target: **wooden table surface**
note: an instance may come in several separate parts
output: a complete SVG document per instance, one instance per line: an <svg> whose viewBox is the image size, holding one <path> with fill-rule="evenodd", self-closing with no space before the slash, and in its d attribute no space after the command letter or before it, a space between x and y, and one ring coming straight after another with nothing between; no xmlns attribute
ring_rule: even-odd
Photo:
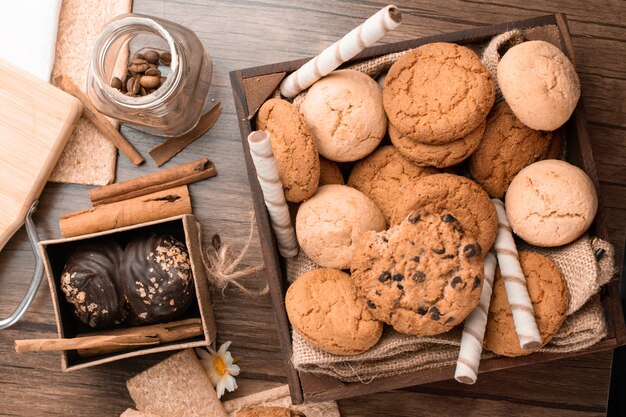
<svg viewBox="0 0 626 417"><path fill-rule="evenodd" d="M241 246L248 232L248 215L252 204L228 75L231 70L314 55L383 6L381 1L272 1L268 0L204 1L135 0L134 11L175 21L194 30L203 41L213 60L214 72L210 96L222 102L225 109L214 129L170 162L169 166L208 156L216 163L220 176L191 186L193 205L205 237L220 232L223 241ZM608 210L611 238L621 255L626 223L626 67L626 23L626 3L618 0L513 1L429 1L397 2L403 14L403 25L383 40L391 42L557 12L566 13L572 35L601 186L600 193ZM482 375L476 385L468 387L450 381L340 401L342 416L444 416L451 415L493 416L603 416L605 411L612 353L608 352ZM17 354L13 352L13 339L57 337L48 285L43 283L29 312L16 326L0 332L0 416L116 416L133 404L125 388L126 379L168 355L142 357L67 374L61 373L58 353ZM251 298L231 289L213 294L220 342L232 340L231 352L241 358L240 390L226 399L285 383L273 309L268 296ZM0 316L7 316L25 293L33 270L34 259L24 230L19 231L0 254ZM47 184L35 220L42 239L59 238L58 219L62 212L90 206L86 193L89 187L63 184ZM119 181L157 170L151 160L139 169L120 156L117 174ZM147 151L161 140L123 127L123 132L146 157ZM256 238L245 263L252 266L262 262L259 244ZM258 287L263 286L263 273L250 281Z"/></svg>

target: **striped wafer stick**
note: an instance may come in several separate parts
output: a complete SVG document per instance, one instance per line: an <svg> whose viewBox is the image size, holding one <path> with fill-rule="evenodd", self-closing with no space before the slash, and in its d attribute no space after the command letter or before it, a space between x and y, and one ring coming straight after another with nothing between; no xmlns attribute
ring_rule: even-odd
<svg viewBox="0 0 626 417"><path fill-rule="evenodd" d="M396 6L388 5L369 18L362 24L347 34L341 39L330 46L283 80L280 86L280 92L284 96L291 99L317 81L337 68L342 64L355 56L366 48L372 45L390 31L398 27L402 19L402 15Z"/></svg>
<svg viewBox="0 0 626 417"><path fill-rule="evenodd" d="M460 349L455 372L455 379L459 382L466 384L474 384L477 379L477 375L482 351L482 347L487 321L497 260L495 255L492 249L486 256L484 260L484 283L481 294L479 304L470 314L465 321L461 341Z"/></svg>
<svg viewBox="0 0 626 417"><path fill-rule="evenodd" d="M537 326L532 303L529 296L525 277L521 268L518 254L510 226L507 219L504 204L500 199L492 199L497 211L499 226L494 246L496 250L497 260L504 283L507 297L511 310L517 335L522 349L534 349L541 346L542 340Z"/></svg>
<svg viewBox="0 0 626 417"><path fill-rule="evenodd" d="M279 250L282 256L288 258L296 256L298 252L298 245L294 229L291 220L288 207L284 195L283 187L279 177L278 170L273 155L268 132L263 131L254 131L248 136L248 140L250 151L256 170L258 180L264 195L264 199L276 237Z"/></svg>

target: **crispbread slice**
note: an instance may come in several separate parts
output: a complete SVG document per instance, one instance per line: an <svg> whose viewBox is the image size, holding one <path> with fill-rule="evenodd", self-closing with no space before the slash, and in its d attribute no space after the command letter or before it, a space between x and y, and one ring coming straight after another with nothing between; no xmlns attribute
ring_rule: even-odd
<svg viewBox="0 0 626 417"><path fill-rule="evenodd" d="M162 417L155 414L150 414L135 410L135 409L130 408L126 410L119 416L122 417Z"/></svg>
<svg viewBox="0 0 626 417"><path fill-rule="evenodd" d="M176 354L135 376L127 381L127 388L136 405L137 409L145 413L152 413L163 416L172 417L227 417L208 376L202 366L193 350L187 349Z"/></svg>

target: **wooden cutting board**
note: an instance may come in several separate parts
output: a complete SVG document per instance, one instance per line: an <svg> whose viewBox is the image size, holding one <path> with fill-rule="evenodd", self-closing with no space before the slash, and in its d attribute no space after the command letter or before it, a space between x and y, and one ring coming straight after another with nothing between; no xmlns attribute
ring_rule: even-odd
<svg viewBox="0 0 626 417"><path fill-rule="evenodd" d="M32 202L38 198L58 159L82 111L82 105L78 99L8 63L0 59L0 250L24 222L26 214Z"/></svg>

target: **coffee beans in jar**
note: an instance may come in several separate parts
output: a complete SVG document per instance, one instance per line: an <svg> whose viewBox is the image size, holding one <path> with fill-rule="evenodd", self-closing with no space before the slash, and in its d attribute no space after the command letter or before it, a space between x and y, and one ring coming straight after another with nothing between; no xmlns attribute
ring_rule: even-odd
<svg viewBox="0 0 626 417"><path fill-rule="evenodd" d="M114 88L130 97L145 96L155 91L166 81L167 77L162 75L158 66L159 62L165 66L169 66L171 62L171 54L168 52L159 52L155 50L149 50L142 53L136 53L129 62L125 76L121 79L117 77L113 77L110 84Z"/></svg>

